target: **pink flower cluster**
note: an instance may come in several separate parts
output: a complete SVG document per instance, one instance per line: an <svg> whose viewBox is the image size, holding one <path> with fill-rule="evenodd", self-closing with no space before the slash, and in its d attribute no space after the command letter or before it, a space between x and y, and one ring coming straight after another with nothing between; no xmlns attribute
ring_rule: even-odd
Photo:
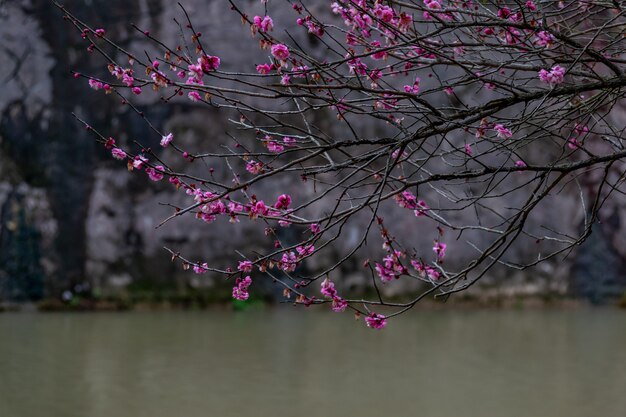
<svg viewBox="0 0 626 417"><path fill-rule="evenodd" d="M251 284L252 284L252 280L250 276L246 276L246 277L242 279L237 277L236 284L233 288L232 293L232 297L237 300L244 301L249 298L249 294L248 290Z"/></svg>
<svg viewBox="0 0 626 417"><path fill-rule="evenodd" d="M556 40L554 36L548 32L544 31L539 31L535 36L535 44L542 47L549 48L553 47Z"/></svg>
<svg viewBox="0 0 626 417"><path fill-rule="evenodd" d="M348 305L348 302L340 297L339 297L336 289L334 283L330 279L326 278L321 285L321 293L327 298L332 299L332 310L336 312L344 312Z"/></svg>
<svg viewBox="0 0 626 417"><path fill-rule="evenodd" d="M273 27L273 21L271 17L266 15L267 16L262 17L258 16L255 16L253 20L254 24L254 27L258 29L261 32L267 32L272 31Z"/></svg>
<svg viewBox="0 0 626 417"><path fill-rule="evenodd" d="M401 263L401 258L404 258L405 256L402 252L395 250L390 253L385 257L383 259L383 264L375 263L375 270L383 282L391 282L394 278L397 279L408 272L406 267Z"/></svg>
<svg viewBox="0 0 626 417"><path fill-rule="evenodd" d="M416 196L412 192L408 191L404 191L393 196L393 198L400 207L409 209L414 210L414 214L416 217L425 216L429 208L427 204L422 200L418 200Z"/></svg>
<svg viewBox="0 0 626 417"><path fill-rule="evenodd" d="M566 70L562 67L558 65L552 67L549 71L545 69L541 69L538 74L539 74L539 79L543 82L552 86L560 84L564 81L565 72Z"/></svg>
<svg viewBox="0 0 626 417"><path fill-rule="evenodd" d="M432 281L436 281L440 278L441 274L438 270L426 264L421 261L415 260L411 260L411 265L422 278L427 278Z"/></svg>
<svg viewBox="0 0 626 417"><path fill-rule="evenodd" d="M285 61L289 58L290 54L289 50L287 46L283 44L274 44L271 48L271 54L277 59L281 61Z"/></svg>
<svg viewBox="0 0 626 417"><path fill-rule="evenodd" d="M433 248L432 248L437 258L437 262L442 263L446 254L447 245L438 241L435 241L435 244Z"/></svg>
<svg viewBox="0 0 626 417"><path fill-rule="evenodd" d="M383 329L387 324L386 316L372 312L367 316L365 317L365 321L367 326L374 329Z"/></svg>
<svg viewBox="0 0 626 417"><path fill-rule="evenodd" d="M497 137L504 139L511 138L512 136L512 131L501 124L495 124L493 128L497 133Z"/></svg>
<svg viewBox="0 0 626 417"><path fill-rule="evenodd" d="M408 93L414 94L418 95L419 91L420 78L416 78L414 83L412 84L414 85L405 85L404 87L404 91Z"/></svg>

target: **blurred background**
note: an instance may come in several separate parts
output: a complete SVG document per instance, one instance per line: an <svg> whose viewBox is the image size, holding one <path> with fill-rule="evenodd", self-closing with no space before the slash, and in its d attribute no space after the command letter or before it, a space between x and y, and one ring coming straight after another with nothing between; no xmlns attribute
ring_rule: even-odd
<svg viewBox="0 0 626 417"><path fill-rule="evenodd" d="M159 138L113 98L91 92L85 80L74 80L69 70L96 75L105 72L102 60L85 52L85 43L48 0L0 0L0 311L9 310L0 315L0 417L208 416L332 416L336 415L511 416L626 416L626 316L621 309L589 306L626 304L626 205L619 198L607 204L590 238L564 259L547 262L532 271L518 272L496 268L476 286L446 303L431 304L392 321L383 332L373 332L350 316L262 303L280 298L272 285L258 280L246 306L232 303L229 286L209 274L197 276L172 264L163 246L173 247L191 259L234 264L234 249L252 250L263 245L241 229L228 224L205 225L189 216L155 230L155 225L170 213L161 203L181 201L172 188L126 172L71 116L72 111L84 116L93 127L126 143L136 138L156 149ZM82 20L104 28L126 48L147 48L128 26L131 21L164 41L175 43L178 35L172 19L181 15L176 3L157 0L68 0L63 4ZM227 141L227 118L213 109L186 101L163 106L155 95L142 94L137 105L162 131L172 131L187 148L200 151ZM185 6L225 67L237 68L261 60L257 46L223 0L185 0ZM564 194L539 213L567 232L581 231L583 217L571 214L576 195ZM348 292L364 295L373 290L357 259L344 265L335 280ZM36 314L34 310L141 310L133 313ZM515 259L534 259L538 246L521 242L510 251ZM272 14L275 22L294 22L288 7ZM432 236L416 236L415 245L430 251ZM316 49L316 41L297 31L296 39ZM252 11L261 9L259 0L241 1ZM327 2L312 2L311 6L327 14ZM405 238L417 234L412 227L403 227ZM321 113L319 124L335 116ZM384 291L404 291L401 283ZM522 310L523 305L552 307ZM290 184L295 195L302 184ZM505 306L505 310L474 307Z"/></svg>

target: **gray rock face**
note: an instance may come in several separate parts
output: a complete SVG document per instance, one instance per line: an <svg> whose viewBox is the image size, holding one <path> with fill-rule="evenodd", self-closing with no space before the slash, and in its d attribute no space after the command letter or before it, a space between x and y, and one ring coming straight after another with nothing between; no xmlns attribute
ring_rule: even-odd
<svg viewBox="0 0 626 417"><path fill-rule="evenodd" d="M271 240L263 240L262 224L246 223L236 227L221 221L209 226L189 215L158 228L154 228L173 211L170 205L185 207L190 198L165 184L150 183L143 174L129 174L124 165L112 161L70 114L74 112L86 118L92 126L117 138L124 145L137 138L156 149L159 139L131 112L116 105L114 98L91 93L83 80L75 81L69 74L70 69L97 74L104 70L102 60L85 52L83 43L48 0L24 0L0 4L0 80L3 84L0 99L0 298L35 299L45 294L52 296L87 283L91 289L113 293L137 281L168 282L179 288L213 285L216 278L207 274L199 277L175 267L163 247L171 247L193 260L203 260L221 267L236 266L237 250L250 254L271 246ZM179 35L171 19L180 12L174 3L152 0L130 1L115 0L86 2L68 0L63 4L81 19L101 26L127 46L143 46L126 24L133 21L158 37L174 42ZM236 69L266 60L237 18L222 1L193 1L184 2L214 54L220 55L225 69ZM226 115L215 110L182 102L166 106L147 93L137 103L162 130L175 132L176 140L195 151L228 142ZM583 295L591 292L585 284L601 254L611 253L611 295L625 288L618 265L626 254L623 232L610 237L597 233L589 250L577 258L577 287ZM520 293L537 293L547 287L560 294L567 292L571 261L544 266L549 270L506 279L508 273L498 269L484 281L488 286L496 282ZM565 194L536 209L556 228L569 233L578 229L581 219L577 217L572 203L578 195ZM398 237L410 240L414 247L430 252L433 236L418 232L415 219L405 218L395 224ZM372 285L368 274L361 273L360 262L353 262L338 272L346 277L342 285L358 292ZM360 237L362 226L358 221L347 225L345 238L333 253L335 258ZM511 258L534 259L539 247L527 241L512 248ZM300 183L284 183L295 197L303 198L313 191ZM359 253L364 257L380 257L378 240ZM306 266L312 271L333 263L331 256ZM394 284L382 289L393 296L407 288ZM381 207L381 216L394 219L396 207ZM294 22L294 17L286 10L273 19ZM255 191L274 199L270 185ZM301 31L293 30L299 42L310 42ZM617 201L614 209L623 216L623 202ZM206 173L207 166L197 164L193 169ZM297 235L302 231L287 228L283 233ZM15 284L23 277L27 277L28 285ZM261 11L261 3L257 1L248 3ZM449 247L452 252L458 244L451 240ZM215 175L228 176L218 168ZM431 195L435 207L438 195ZM472 232L462 238L473 239ZM269 283L267 292L274 291Z"/></svg>

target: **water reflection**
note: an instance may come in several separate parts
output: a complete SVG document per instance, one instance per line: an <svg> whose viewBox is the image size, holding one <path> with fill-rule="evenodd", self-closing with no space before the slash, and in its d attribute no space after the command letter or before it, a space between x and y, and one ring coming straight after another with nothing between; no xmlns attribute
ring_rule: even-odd
<svg viewBox="0 0 626 417"><path fill-rule="evenodd" d="M182 312L95 314L0 314L0 417L99 417L122 416L150 417L243 416L412 416L551 417L626 416L626 312L613 310L557 311L450 311L416 312L391 322L385 331L374 331L354 322L351 316L276 309L241 313L219 312Z"/></svg>

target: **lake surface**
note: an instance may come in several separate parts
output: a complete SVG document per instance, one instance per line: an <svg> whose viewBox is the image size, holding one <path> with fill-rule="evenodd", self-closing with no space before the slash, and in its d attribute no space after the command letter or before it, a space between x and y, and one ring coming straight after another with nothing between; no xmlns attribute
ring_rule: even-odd
<svg viewBox="0 0 626 417"><path fill-rule="evenodd" d="M277 308L268 310L237 312L153 312L69 314L0 313L0 417L228 417L232 416L289 417L374 416L479 417L626 417L626 311L614 310L540 311L416 311L391 321L384 331L369 330L361 323L355 323L351 315Z"/></svg>

